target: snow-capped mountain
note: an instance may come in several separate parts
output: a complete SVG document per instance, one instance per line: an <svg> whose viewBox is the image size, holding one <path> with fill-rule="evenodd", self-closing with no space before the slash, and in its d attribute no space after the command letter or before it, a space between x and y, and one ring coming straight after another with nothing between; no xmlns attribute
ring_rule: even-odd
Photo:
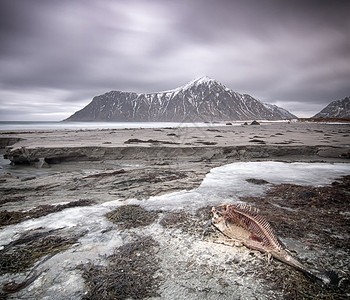
<svg viewBox="0 0 350 300"><path fill-rule="evenodd" d="M338 100L332 102L313 117L314 118L350 118L350 97L347 97L342 99Z"/></svg>
<svg viewBox="0 0 350 300"><path fill-rule="evenodd" d="M132 92L112 91L96 97L85 107L68 118L66 121L132 121L136 122L149 121L195 122L264 119L268 120L287 119L296 118L296 116L281 108L274 105L265 104L249 95L245 94L240 94L229 89L215 80L207 77L204 77L194 80L183 86L172 90L154 93L140 94Z"/></svg>

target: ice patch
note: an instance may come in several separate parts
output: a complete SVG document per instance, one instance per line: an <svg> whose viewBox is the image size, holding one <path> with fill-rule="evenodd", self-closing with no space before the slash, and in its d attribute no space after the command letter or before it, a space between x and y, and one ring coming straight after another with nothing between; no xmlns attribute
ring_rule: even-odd
<svg viewBox="0 0 350 300"><path fill-rule="evenodd" d="M18 224L6 226L5 228L0 231L0 245L6 245L12 241L20 237L23 232L34 230L40 228L49 230L66 228L64 229L70 229L89 230L90 234L105 228L111 224L102 216L111 209L98 204L94 206L69 208L62 211L38 218L26 220Z"/></svg>
<svg viewBox="0 0 350 300"><path fill-rule="evenodd" d="M227 203L237 203L241 197L256 196L254 197L262 196L270 185L258 185L245 181L252 178L265 180L273 184L281 184L288 183L292 184L316 186L327 185L331 183L337 178L350 174L350 164L342 163L328 164L330 163L294 163L272 162L237 162L220 167L214 168L207 174L202 183L198 188L190 191L182 191L159 196L151 197L147 200L140 201L136 200L129 200L129 203L138 204L149 210L179 210L184 209L194 211L202 207Z"/></svg>
<svg viewBox="0 0 350 300"><path fill-rule="evenodd" d="M71 208L39 218L25 221L19 224L7 226L0 231L0 248L21 237L23 234L32 230L45 230L60 229L56 233L71 236L81 236L76 244L72 246L67 250L59 253L55 255L39 267L38 272L43 274L26 290L21 291L17 294L18 299L81 299L82 293L85 289L84 281L80 273L77 269L78 265L92 262L101 264L105 264L105 256L112 254L114 250L124 244L127 237L117 229L115 225L109 222L103 215L108 212L113 208L113 204L117 205L119 204L115 201L109 205L98 205L86 207L79 207ZM12 280L13 276L5 275L0 277L0 284ZM15 280L19 281L14 275Z"/></svg>

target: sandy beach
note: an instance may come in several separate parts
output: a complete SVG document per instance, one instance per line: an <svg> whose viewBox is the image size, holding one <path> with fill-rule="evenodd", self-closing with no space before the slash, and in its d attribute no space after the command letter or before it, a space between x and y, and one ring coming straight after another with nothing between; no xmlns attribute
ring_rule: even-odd
<svg viewBox="0 0 350 300"><path fill-rule="evenodd" d="M0 131L0 143L2 154L16 165L3 167L0 179L1 207L0 236L2 240L0 251L2 297L10 299L42 299L49 297L56 299L97 299L107 293L110 300L119 293L119 299L135 298L144 299L232 299L232 294L239 291L239 299L295 299L299 298L312 299L319 294L323 299L349 297L349 188L350 124L323 124L298 122L293 123L263 123L259 125L236 125L193 127L127 129ZM275 260L269 265L262 253L242 247L230 247L216 242L221 234L210 227L204 234L203 226L211 217L211 205L221 201L242 201L258 208L267 217L290 250L304 262L318 269L332 269L340 279L331 287L321 287L298 271ZM246 190L255 192L232 190L221 196L218 182L234 183L234 179L224 179L239 167L249 170L250 179L268 179L266 183L255 181L248 183ZM283 182L263 176L274 167L281 178L291 169L296 174ZM310 168L310 185L297 180L303 176L305 168ZM33 256L28 263L21 254L29 249ZM236 163L230 170L220 175L223 166ZM41 249L49 237L52 241L50 248ZM199 203L194 206L180 204L180 200ZM214 174L218 183L206 186ZM174 201L176 208L167 208L166 201ZM310 229L306 221L310 216L315 222ZM26 283L15 289L9 282ZM318 176L325 181L315 185ZM73 215L69 222L65 219L69 213ZM317 170L311 176L313 163ZM120 281L119 288L112 284ZM138 282L131 287L130 281ZM18 261L10 265L9 260ZM97 286L98 281L105 283Z"/></svg>

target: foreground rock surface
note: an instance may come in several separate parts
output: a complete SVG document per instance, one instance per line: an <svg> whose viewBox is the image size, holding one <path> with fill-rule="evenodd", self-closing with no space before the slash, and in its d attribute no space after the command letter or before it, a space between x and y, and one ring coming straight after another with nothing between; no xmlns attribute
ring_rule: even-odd
<svg viewBox="0 0 350 300"><path fill-rule="evenodd" d="M211 216L211 207L204 207L193 212L183 210L169 211L148 211L128 201L112 206L97 205L92 203L77 203L71 202L71 209L53 213L49 204L47 214L42 206L40 217L19 219L12 225L6 225L3 230L13 227L15 235L0 251L2 298L15 299L44 299L48 297L53 299L232 299L233 294L240 299L312 299L317 295L318 299L345 299L350 295L349 258L349 181L348 177L326 188L291 185L272 185L266 196L243 198L241 200L258 207L276 229L277 234L292 252L305 263L316 268L334 271L341 278L336 286L322 287L291 267L274 260L270 264L261 253L242 247L232 247L221 244L222 235L210 226L205 230L204 226ZM26 199L12 198L8 196L6 205L17 203L17 212ZM83 189L89 196L97 200L96 195L90 195L96 186L87 184ZM106 173L95 173L90 179L101 180L106 178ZM81 210L90 211L92 218L87 215L81 219L77 212ZM50 191L40 188L38 193L44 193L47 200L51 198ZM61 218L67 220L67 214L73 217L72 222L59 223ZM17 192L26 198L26 190ZM61 195L61 199L72 199ZM141 191L138 197L144 197ZM7 216L16 216L7 212Z"/></svg>
<svg viewBox="0 0 350 300"><path fill-rule="evenodd" d="M250 187L257 186L265 193L248 197L228 192L223 197L225 201L240 200L257 207L273 226L277 234L292 252L305 263L319 269L332 270L341 278L336 286L323 288L296 270L274 260L269 264L261 253L242 247L230 247L220 243L222 235L211 227L203 228L211 216L211 205L191 210L178 208L166 209L159 205L149 206L159 196L172 201L171 195L190 195L191 201L208 201L206 197L196 199L196 190L210 170L233 161L267 160L348 162L347 153L349 129L347 125L278 124L282 126L227 127L182 129L113 130L46 132L2 133L3 137L18 137L24 139L6 149L8 154L23 147L35 158L34 152L48 164L49 168L24 165L8 166L0 177L0 278L1 298L10 299L232 299L233 295L238 299L343 299L350 297L350 277L349 177L334 180L334 184L324 187L290 184L272 184L263 178L264 168L245 180ZM94 156L76 154L67 159L60 159L67 149L85 149L85 147L104 150L91 152ZM277 151L265 157L254 157L251 153L261 153L267 146ZM211 189L206 192L214 199L222 197ZM44 156L45 151L52 151L60 151L57 156ZM188 152L176 152L180 146ZM230 147L231 152L223 152L224 147Z"/></svg>

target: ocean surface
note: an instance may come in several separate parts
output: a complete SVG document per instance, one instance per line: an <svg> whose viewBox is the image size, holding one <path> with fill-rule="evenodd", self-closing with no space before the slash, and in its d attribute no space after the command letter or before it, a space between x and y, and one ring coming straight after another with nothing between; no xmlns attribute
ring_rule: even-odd
<svg viewBox="0 0 350 300"><path fill-rule="evenodd" d="M0 121L0 131L23 130L86 130L101 129L144 128L155 128L170 127L174 128L181 127L200 127L221 126L225 126L226 123L194 123L172 122L68 122L54 121L50 122L46 121ZM241 125L242 122L238 123L233 123L233 125Z"/></svg>

